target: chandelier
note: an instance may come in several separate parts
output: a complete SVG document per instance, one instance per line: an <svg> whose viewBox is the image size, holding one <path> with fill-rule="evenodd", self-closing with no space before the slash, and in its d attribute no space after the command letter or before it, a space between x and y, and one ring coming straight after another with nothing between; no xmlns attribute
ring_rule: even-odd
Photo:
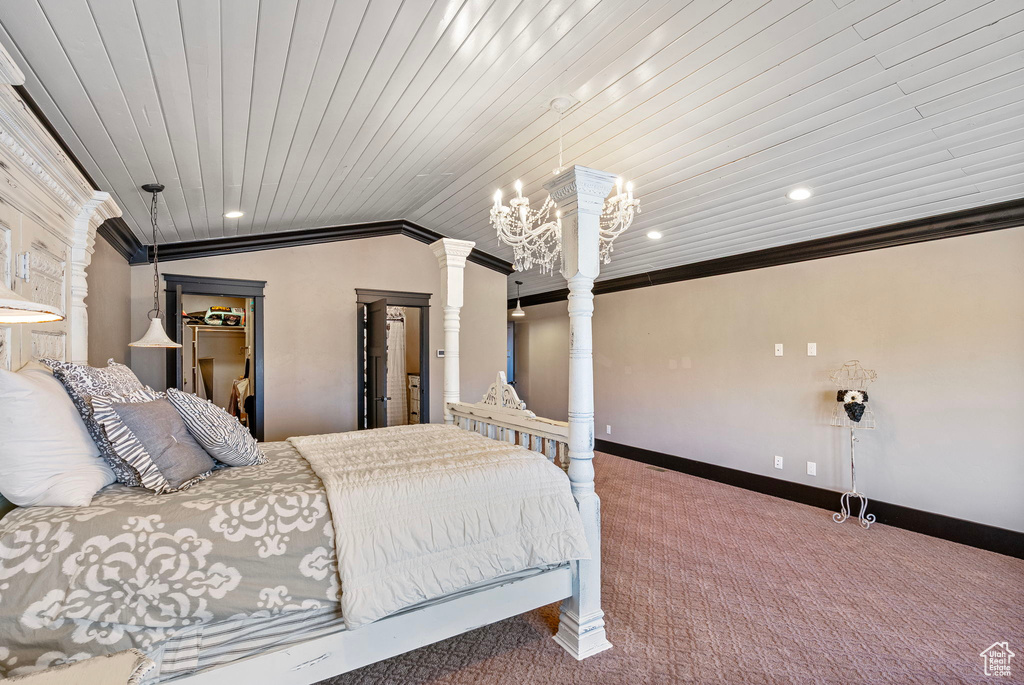
<svg viewBox="0 0 1024 685"><path fill-rule="evenodd" d="M508 206L502 205L502 193L500 189L494 194L494 204L490 213L490 223L496 229L499 240L511 246L514 253L515 270L523 271L538 265L542 273L554 273L555 261L561 257L561 213L549 195L538 210L531 209L529 199L522 194L523 183L518 179L515 183L516 198L511 199ZM623 191L623 182L620 177L616 182L616 193L605 200L600 220L600 256L603 263L609 264L614 240L630 227L636 214L640 212L639 201L633 197L633 183L626 183ZM552 171L556 176L563 171L562 122L564 113L572 106L572 99L563 96L554 98L548 107L559 114L558 151L558 166Z"/></svg>
<svg viewBox="0 0 1024 685"><path fill-rule="evenodd" d="M538 265L542 273L554 273L556 260L561 258L561 213L549 195L537 210L531 209L529 199L523 196L521 180L515 183L516 196L511 199L508 206L502 204L502 190L495 191L493 207L490 212L490 223L495 228L499 239L513 248L515 270L523 271ZM640 201L633 196L633 183L624 184L621 178L616 181L616 193L605 200L600 220L600 257L604 264L609 263L615 239L629 228L640 209Z"/></svg>

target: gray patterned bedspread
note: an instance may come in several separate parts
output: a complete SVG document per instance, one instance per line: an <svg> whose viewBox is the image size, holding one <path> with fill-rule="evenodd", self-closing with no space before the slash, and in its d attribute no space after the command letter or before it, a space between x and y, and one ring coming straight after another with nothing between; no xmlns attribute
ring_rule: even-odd
<svg viewBox="0 0 1024 685"><path fill-rule="evenodd" d="M336 605L340 594L331 519L323 486L306 461L286 442L260 445L269 458L266 465L220 469L209 479L184 492L158 496L119 484L106 487L87 508L39 507L16 509L0 521L0 675L16 675L91 656L134 647L149 652L178 632L200 624L245 617L263 617Z"/></svg>

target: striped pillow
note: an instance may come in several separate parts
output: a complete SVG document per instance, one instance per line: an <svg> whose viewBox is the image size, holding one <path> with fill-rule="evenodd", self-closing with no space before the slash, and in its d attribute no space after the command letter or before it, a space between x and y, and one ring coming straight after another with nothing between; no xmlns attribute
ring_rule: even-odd
<svg viewBox="0 0 1024 685"><path fill-rule="evenodd" d="M92 397L90 401L95 419L102 428L108 441L117 455L139 475L141 486L158 494L170 493L186 489L210 476L213 462L190 436L186 427L161 393L143 390L124 396ZM122 412L133 406L145 411L144 415L130 419L122 416ZM159 415L153 413L160 410L159 403L167 408ZM133 422L138 425L133 428L128 425Z"/></svg>
<svg viewBox="0 0 1024 685"><path fill-rule="evenodd" d="M170 388L167 392L167 397L180 414L191 434L206 450L214 459L229 466L246 466L264 464L267 460L260 450L256 441L249 432L237 419L209 401L204 400L193 394Z"/></svg>

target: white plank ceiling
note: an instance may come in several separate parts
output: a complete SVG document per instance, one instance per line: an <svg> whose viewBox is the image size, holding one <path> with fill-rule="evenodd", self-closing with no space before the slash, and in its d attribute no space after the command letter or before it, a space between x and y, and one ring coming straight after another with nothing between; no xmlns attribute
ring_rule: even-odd
<svg viewBox="0 0 1024 685"><path fill-rule="evenodd" d="M177 241L403 218L454 237L476 240L481 249L510 259L487 223L492 192L521 178L538 204L557 157L558 116L545 107L554 96L568 95L579 101L564 118L565 161L612 171L635 181L643 212L629 233L620 238L604 279L801 241L1024 196L1024 1L1015 0L345 0L22 0L0 3L0 39L28 75L27 89L100 187L112 191L139 238L148 243L147 202L137 187L155 179L167 185L161 241ZM523 273L523 295L564 287L560 278ZM811 200L792 203L784 194L799 184L815 190ZM235 208L246 213L236 221L222 216ZM655 228L665 235L659 242L644 236Z"/></svg>

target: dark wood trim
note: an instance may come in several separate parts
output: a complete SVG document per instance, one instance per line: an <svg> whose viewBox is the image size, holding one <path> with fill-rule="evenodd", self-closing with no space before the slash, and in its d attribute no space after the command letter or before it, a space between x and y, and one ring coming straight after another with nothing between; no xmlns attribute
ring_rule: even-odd
<svg viewBox="0 0 1024 685"><path fill-rule="evenodd" d="M365 428L366 414L365 366L364 362L365 348L365 305L381 299L386 299L389 306L413 307L419 309L420 316L420 424L430 423L430 381L429 312L431 294L406 291L395 291L357 288L357 327L357 429L361 430Z"/></svg>
<svg viewBox="0 0 1024 685"><path fill-rule="evenodd" d="M1024 225L1024 198L1004 202L807 241L601 281L596 282L593 290L596 295L800 262L1010 228ZM521 297L522 307L566 300L568 296L567 288ZM508 299L508 309L515 308L515 299Z"/></svg>
<svg viewBox="0 0 1024 685"><path fill-rule="evenodd" d="M165 291L166 313L165 324L169 336L179 344L183 343L180 326L176 324L180 317L180 300L183 295L208 295L252 298L254 302L253 370L253 382L255 386L255 407L252 430L254 436L259 442L264 440L265 418L264 349L264 289L266 281L173 274L162 274L166 284ZM167 350L167 387L180 387L183 348Z"/></svg>
<svg viewBox="0 0 1024 685"><path fill-rule="evenodd" d="M98 232L128 263L146 263L148 250L131 231L127 225L120 216L104 221L98 228Z"/></svg>
<svg viewBox="0 0 1024 685"><path fill-rule="evenodd" d="M387 299L390 306L429 307L429 302L432 295L429 293L423 293L404 291L395 291L372 289L364 289L356 288L357 303L365 304L382 299Z"/></svg>
<svg viewBox="0 0 1024 685"><path fill-rule="evenodd" d="M169 288L176 285L182 285L184 294L207 295L239 297L263 297L266 281L176 274L166 274L161 274Z"/></svg>
<svg viewBox="0 0 1024 685"><path fill-rule="evenodd" d="M357 303L356 311L357 321L356 331L357 337L357 425L357 430L362 430L366 428L366 360L365 356L366 316L365 303Z"/></svg>
<svg viewBox="0 0 1024 685"><path fill-rule="evenodd" d="M651 465L828 510L837 511L841 493L826 489L779 479L627 445L596 439L595 450ZM896 527L1018 558L1024 558L1024 533L871 499L868 512L875 514L879 523ZM826 525L834 525L824 519Z"/></svg>
<svg viewBox="0 0 1024 685"><path fill-rule="evenodd" d="M419 307L420 318L420 423L425 424L430 422L430 371L431 353L429 343L429 320L430 306Z"/></svg>
<svg viewBox="0 0 1024 685"><path fill-rule="evenodd" d="M445 237L440 234L408 221L401 219L392 221L383 221L321 228L253 234L164 244L160 245L160 261L169 261L307 245L393 235L403 235L428 244ZM507 275L513 272L512 264L490 254L474 249L467 260ZM129 260L133 264L152 262L152 246L147 246L146 250Z"/></svg>

